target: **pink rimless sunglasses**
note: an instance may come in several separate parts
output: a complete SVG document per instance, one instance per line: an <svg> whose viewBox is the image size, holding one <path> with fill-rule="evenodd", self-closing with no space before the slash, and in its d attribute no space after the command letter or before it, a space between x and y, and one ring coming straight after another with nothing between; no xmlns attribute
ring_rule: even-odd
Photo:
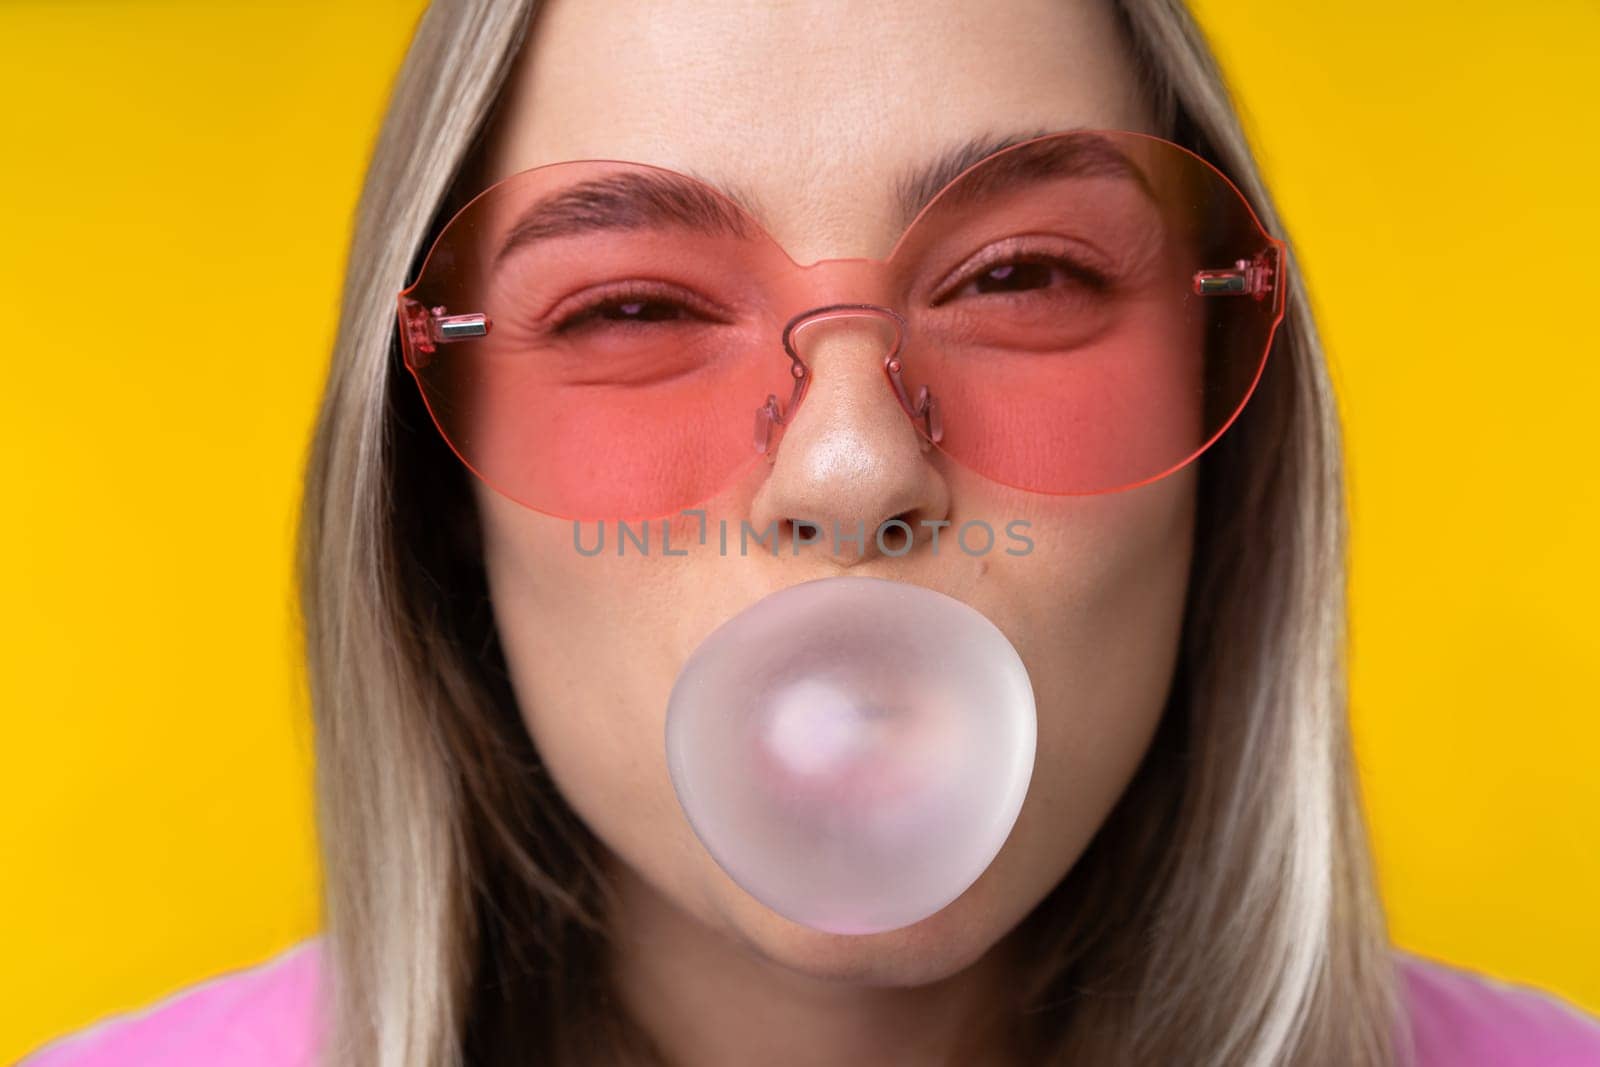
<svg viewBox="0 0 1600 1067"><path fill-rule="evenodd" d="M540 512L581 519L652 518L703 502L774 450L804 402L823 347L866 337L894 399L929 446L997 483L1046 495L1103 493L1151 482L1195 460L1241 412L1263 368L1284 304L1285 243L1265 232L1243 195L1212 164L1169 140L1126 131L1080 130L1037 137L999 150L962 171L923 206L883 260L841 259L798 265L743 208L699 180L660 167L610 160L558 162L511 175L477 195L439 232L415 281L397 296L401 349L436 424L459 458L495 490Z"/></svg>

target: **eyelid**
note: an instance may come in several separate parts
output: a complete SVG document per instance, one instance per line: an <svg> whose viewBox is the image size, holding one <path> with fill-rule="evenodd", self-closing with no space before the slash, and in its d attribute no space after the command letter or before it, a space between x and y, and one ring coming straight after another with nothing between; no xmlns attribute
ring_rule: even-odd
<svg viewBox="0 0 1600 1067"><path fill-rule="evenodd" d="M608 303L619 302L629 298L669 300L683 305L689 310L708 318L725 321L731 316L727 310L677 284L649 279L630 279L591 286L562 298L538 316L539 321L547 323L551 329L561 329L576 319Z"/></svg>
<svg viewBox="0 0 1600 1067"><path fill-rule="evenodd" d="M1055 234L1019 234L986 245L943 274L930 289L936 296L930 299L936 303L948 298L947 290L968 279L978 268L1028 256L1047 257L1079 266L1083 273L1109 279L1113 273L1110 259L1093 246L1081 241Z"/></svg>

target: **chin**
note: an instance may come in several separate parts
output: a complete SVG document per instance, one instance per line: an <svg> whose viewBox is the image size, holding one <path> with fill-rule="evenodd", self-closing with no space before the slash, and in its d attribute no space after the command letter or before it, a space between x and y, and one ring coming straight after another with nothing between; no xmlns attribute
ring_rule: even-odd
<svg viewBox="0 0 1600 1067"><path fill-rule="evenodd" d="M825 981L884 987L911 987L936 982L960 972L983 956L1006 932L993 923L977 895L980 886L976 884L944 909L911 925L874 934L856 935L826 933L791 921L745 895L732 907L731 922L744 947L767 961L807 977Z"/></svg>

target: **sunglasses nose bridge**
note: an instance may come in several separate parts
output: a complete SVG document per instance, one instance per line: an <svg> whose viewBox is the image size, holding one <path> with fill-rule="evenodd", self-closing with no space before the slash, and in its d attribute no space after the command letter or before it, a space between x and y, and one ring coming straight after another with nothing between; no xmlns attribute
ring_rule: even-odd
<svg viewBox="0 0 1600 1067"><path fill-rule="evenodd" d="M906 321L900 313L885 305L866 303L839 303L810 308L792 317L783 332L783 345L791 363L792 373L810 389L825 381L831 391L881 374L891 374L890 367L898 369L899 354L905 341Z"/></svg>
<svg viewBox="0 0 1600 1067"><path fill-rule="evenodd" d="M782 338L784 348L791 361L809 369L813 358L827 338L836 339L850 332L876 337L886 363L897 356L905 338L906 320L899 312L885 305L865 303L837 303L808 309L793 316L784 327ZM853 325L855 329L851 331L846 328Z"/></svg>
<svg viewBox="0 0 1600 1067"><path fill-rule="evenodd" d="M890 306L868 303L839 303L810 308L793 316L783 329L782 340L798 388L786 411L771 411L771 422L788 423L802 397L808 392L820 372L834 381L867 372L865 349L904 413L918 426L924 439L924 449L940 440L942 435L936 403L925 385L912 398L902 379L901 354L907 338L908 325L904 316ZM758 425L758 439L763 429Z"/></svg>

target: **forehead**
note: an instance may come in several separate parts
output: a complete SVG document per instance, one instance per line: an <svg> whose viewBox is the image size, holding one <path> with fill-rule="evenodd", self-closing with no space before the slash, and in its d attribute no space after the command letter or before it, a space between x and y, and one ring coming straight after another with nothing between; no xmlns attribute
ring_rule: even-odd
<svg viewBox="0 0 1600 1067"><path fill-rule="evenodd" d="M1137 93L1134 72L1109 3L1095 0L876 0L871 4L838 2L755 3L750 0L553 0L540 11L509 80L485 151L486 183L546 162L590 158L625 159L672 168L730 189L797 259L882 255L897 234L896 211L906 179L972 142L1082 127L1153 131Z"/></svg>

